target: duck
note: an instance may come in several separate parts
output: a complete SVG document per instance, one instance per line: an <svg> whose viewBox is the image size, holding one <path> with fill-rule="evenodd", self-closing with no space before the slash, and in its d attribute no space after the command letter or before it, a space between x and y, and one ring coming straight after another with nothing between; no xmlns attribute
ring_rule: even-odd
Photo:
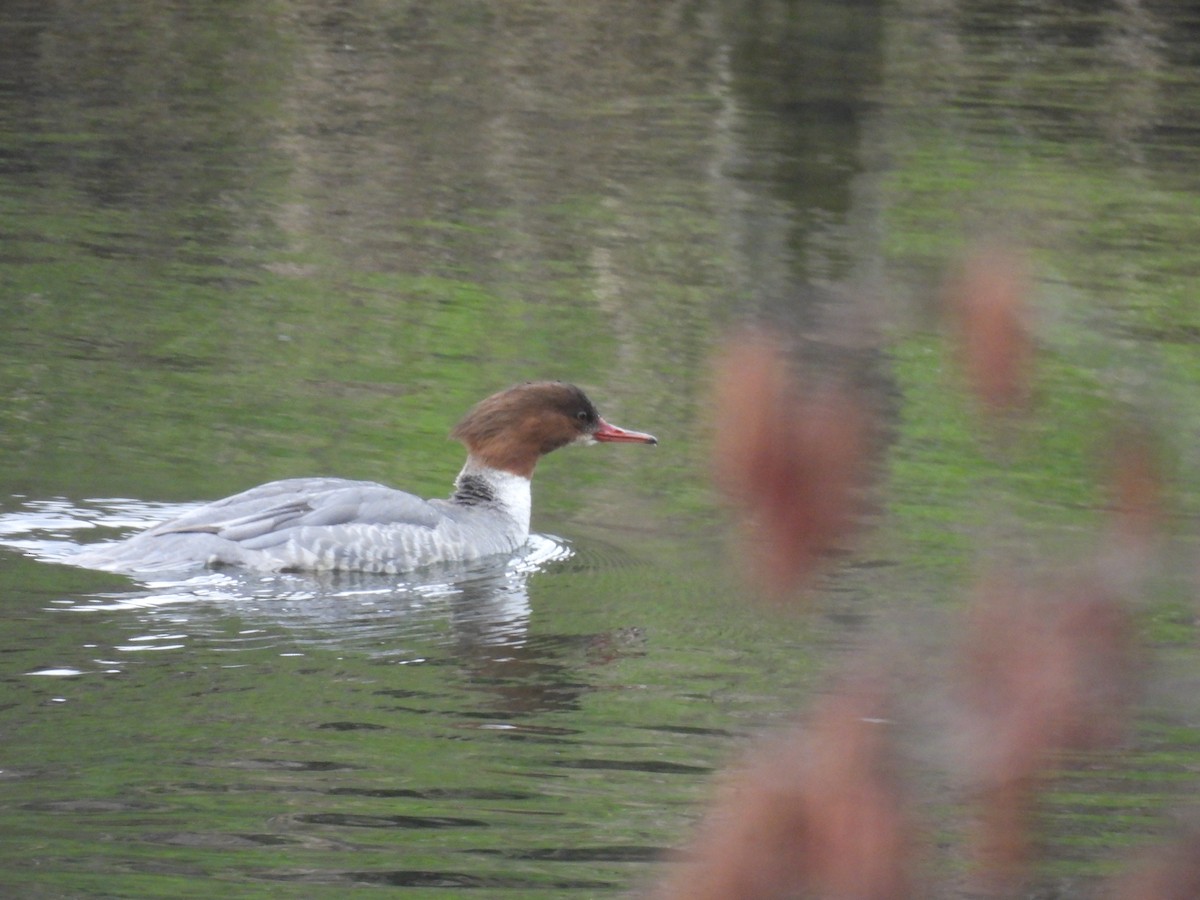
<svg viewBox="0 0 1200 900"><path fill-rule="evenodd" d="M262 572L347 572L401 574L444 563L465 563L514 553L527 542L530 532L532 476L539 458L564 446L603 443L658 444L655 436L609 424L581 388L562 381L529 381L494 394L476 404L455 426L449 435L466 446L467 456L448 499L425 499L379 483L330 477L302 477L273 481L199 507L125 539L87 547L68 561L85 568L129 572L231 567Z"/></svg>

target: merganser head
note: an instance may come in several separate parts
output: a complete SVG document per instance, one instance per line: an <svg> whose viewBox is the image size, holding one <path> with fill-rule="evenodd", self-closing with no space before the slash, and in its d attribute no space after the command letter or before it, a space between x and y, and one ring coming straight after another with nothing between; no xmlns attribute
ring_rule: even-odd
<svg viewBox="0 0 1200 900"><path fill-rule="evenodd" d="M605 421L582 389L564 382L527 382L493 395L478 403L453 429L451 437L464 443L472 456L485 465L530 478L539 457L569 444L588 444L596 442L628 442L657 444L657 439L651 435L619 428Z"/></svg>

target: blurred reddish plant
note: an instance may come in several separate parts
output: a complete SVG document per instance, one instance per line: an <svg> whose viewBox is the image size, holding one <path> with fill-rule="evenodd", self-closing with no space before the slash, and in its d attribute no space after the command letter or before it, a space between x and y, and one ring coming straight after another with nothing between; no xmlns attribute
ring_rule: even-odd
<svg viewBox="0 0 1200 900"><path fill-rule="evenodd" d="M1122 549L1135 553L1138 559L1142 559L1153 550L1155 540L1161 530L1165 514L1163 498L1163 477L1161 461L1155 445L1147 434L1127 427L1117 434L1110 460L1108 478L1110 498L1110 525L1113 536Z"/></svg>
<svg viewBox="0 0 1200 900"><path fill-rule="evenodd" d="M1054 754L1099 748L1113 743L1122 733L1126 712L1132 700L1138 665L1131 619L1116 593L1093 577L1079 576L1056 590L1035 589L998 574L980 584L969 616L958 684L967 717L967 760L980 792L980 822L975 838L975 856L984 875L1004 879L1019 875L1029 859L1030 816L1034 797Z"/></svg>
<svg viewBox="0 0 1200 900"><path fill-rule="evenodd" d="M1126 875L1117 879L1105 896L1115 900L1194 900L1200 896L1200 832L1194 830L1173 843L1150 852L1142 862Z"/></svg>
<svg viewBox="0 0 1200 900"><path fill-rule="evenodd" d="M859 514L865 477L867 419L861 402L845 389L829 387L802 394L778 341L759 331L748 331L731 340L715 366L714 410L717 426L713 448L716 482L743 509L748 574L774 593L783 593L811 575L820 562L849 535Z"/></svg>
<svg viewBox="0 0 1200 900"><path fill-rule="evenodd" d="M979 247L964 258L955 274L948 279L943 292L947 312L955 328L958 353L970 388L987 411L992 413L1022 409L1028 405L1031 395L1032 362L1034 345L1026 307L1029 284L1026 261L1019 252L999 246Z"/></svg>
<svg viewBox="0 0 1200 900"><path fill-rule="evenodd" d="M1086 571L1036 587L1007 572L983 580L976 588L954 674L958 732L965 736L963 758L975 791L978 812L970 850L985 888L1008 890L1029 867L1034 801L1063 755L1110 746L1122 736L1141 665L1132 622L1124 601L1146 568L1162 516L1162 477L1155 450L1146 437L1127 431L1117 441L1110 474L1110 537ZM725 900L804 896L870 900L912 896L915 836L893 776L893 756L879 679L861 679L826 699L807 726L773 740L728 777L684 861L661 886L663 900ZM777 594L808 580L831 551L842 547L863 511L872 421L860 397L841 387L801 388L779 340L756 329L731 338L715 367L715 479L744 514L747 573ZM1033 340L1027 317L1028 274L1024 257L1012 249L990 246L971 253L945 287L946 306L969 387L984 410L994 415L1027 408L1032 395ZM1200 896L1196 838L1118 885L1118 900Z"/></svg>
<svg viewBox="0 0 1200 900"><path fill-rule="evenodd" d="M906 813L892 772L893 760L884 696L876 683L860 682L827 698L806 727L780 736L759 750L729 776L682 864L661 886L659 900L750 900L795 896L834 897L843 900L899 900L913 895L910 878L914 829Z"/></svg>

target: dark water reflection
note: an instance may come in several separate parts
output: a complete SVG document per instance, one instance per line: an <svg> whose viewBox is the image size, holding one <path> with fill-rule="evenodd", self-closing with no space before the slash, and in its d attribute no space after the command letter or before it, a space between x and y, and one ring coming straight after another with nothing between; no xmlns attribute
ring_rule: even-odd
<svg viewBox="0 0 1200 900"><path fill-rule="evenodd" d="M1195 224L1200 213L1196 12L1185 3L768 2L598 3L135 2L14 0L0 14L0 519L0 730L0 895L66 897L343 896L348 885L388 886L426 894L613 895L645 879L660 848L678 846L714 771L749 734L804 707L834 658L876 634L938 651L975 555L1077 545L1095 524L1094 449L1115 406L1163 423L1178 470L1179 546L1143 616L1167 684L1195 684L1191 524L1200 506ZM539 464L530 551L498 569L449 572L417 582L202 573L144 584L55 564L75 544L114 537L196 502L290 475L357 477L443 497L461 459L444 435L473 401L509 383L537 376L581 382L610 419L660 436L656 453L562 452ZM749 312L784 324L805 370L852 379L884 417L878 510L869 539L844 558L805 618L750 612L725 546L724 512L709 490L707 364L728 323ZM1037 414L997 446L947 386L951 366L926 318L945 264L969 235L998 229L1031 247L1036 260L1044 372ZM1165 690L1125 756L1049 810L1047 891L1074 896L1131 842L1121 816L1150 832L1195 773L1195 692ZM1101 824L1075 814L1080 807L1118 811Z"/></svg>

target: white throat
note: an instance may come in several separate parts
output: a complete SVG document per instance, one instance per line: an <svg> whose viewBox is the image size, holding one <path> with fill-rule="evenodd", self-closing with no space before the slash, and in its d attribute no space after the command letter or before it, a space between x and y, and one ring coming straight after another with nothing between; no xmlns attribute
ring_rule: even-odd
<svg viewBox="0 0 1200 900"><path fill-rule="evenodd" d="M467 478L474 478L484 482L494 498L493 502L512 518L525 534L529 531L531 515L531 479L482 464L469 456L466 462L456 479L456 488Z"/></svg>

